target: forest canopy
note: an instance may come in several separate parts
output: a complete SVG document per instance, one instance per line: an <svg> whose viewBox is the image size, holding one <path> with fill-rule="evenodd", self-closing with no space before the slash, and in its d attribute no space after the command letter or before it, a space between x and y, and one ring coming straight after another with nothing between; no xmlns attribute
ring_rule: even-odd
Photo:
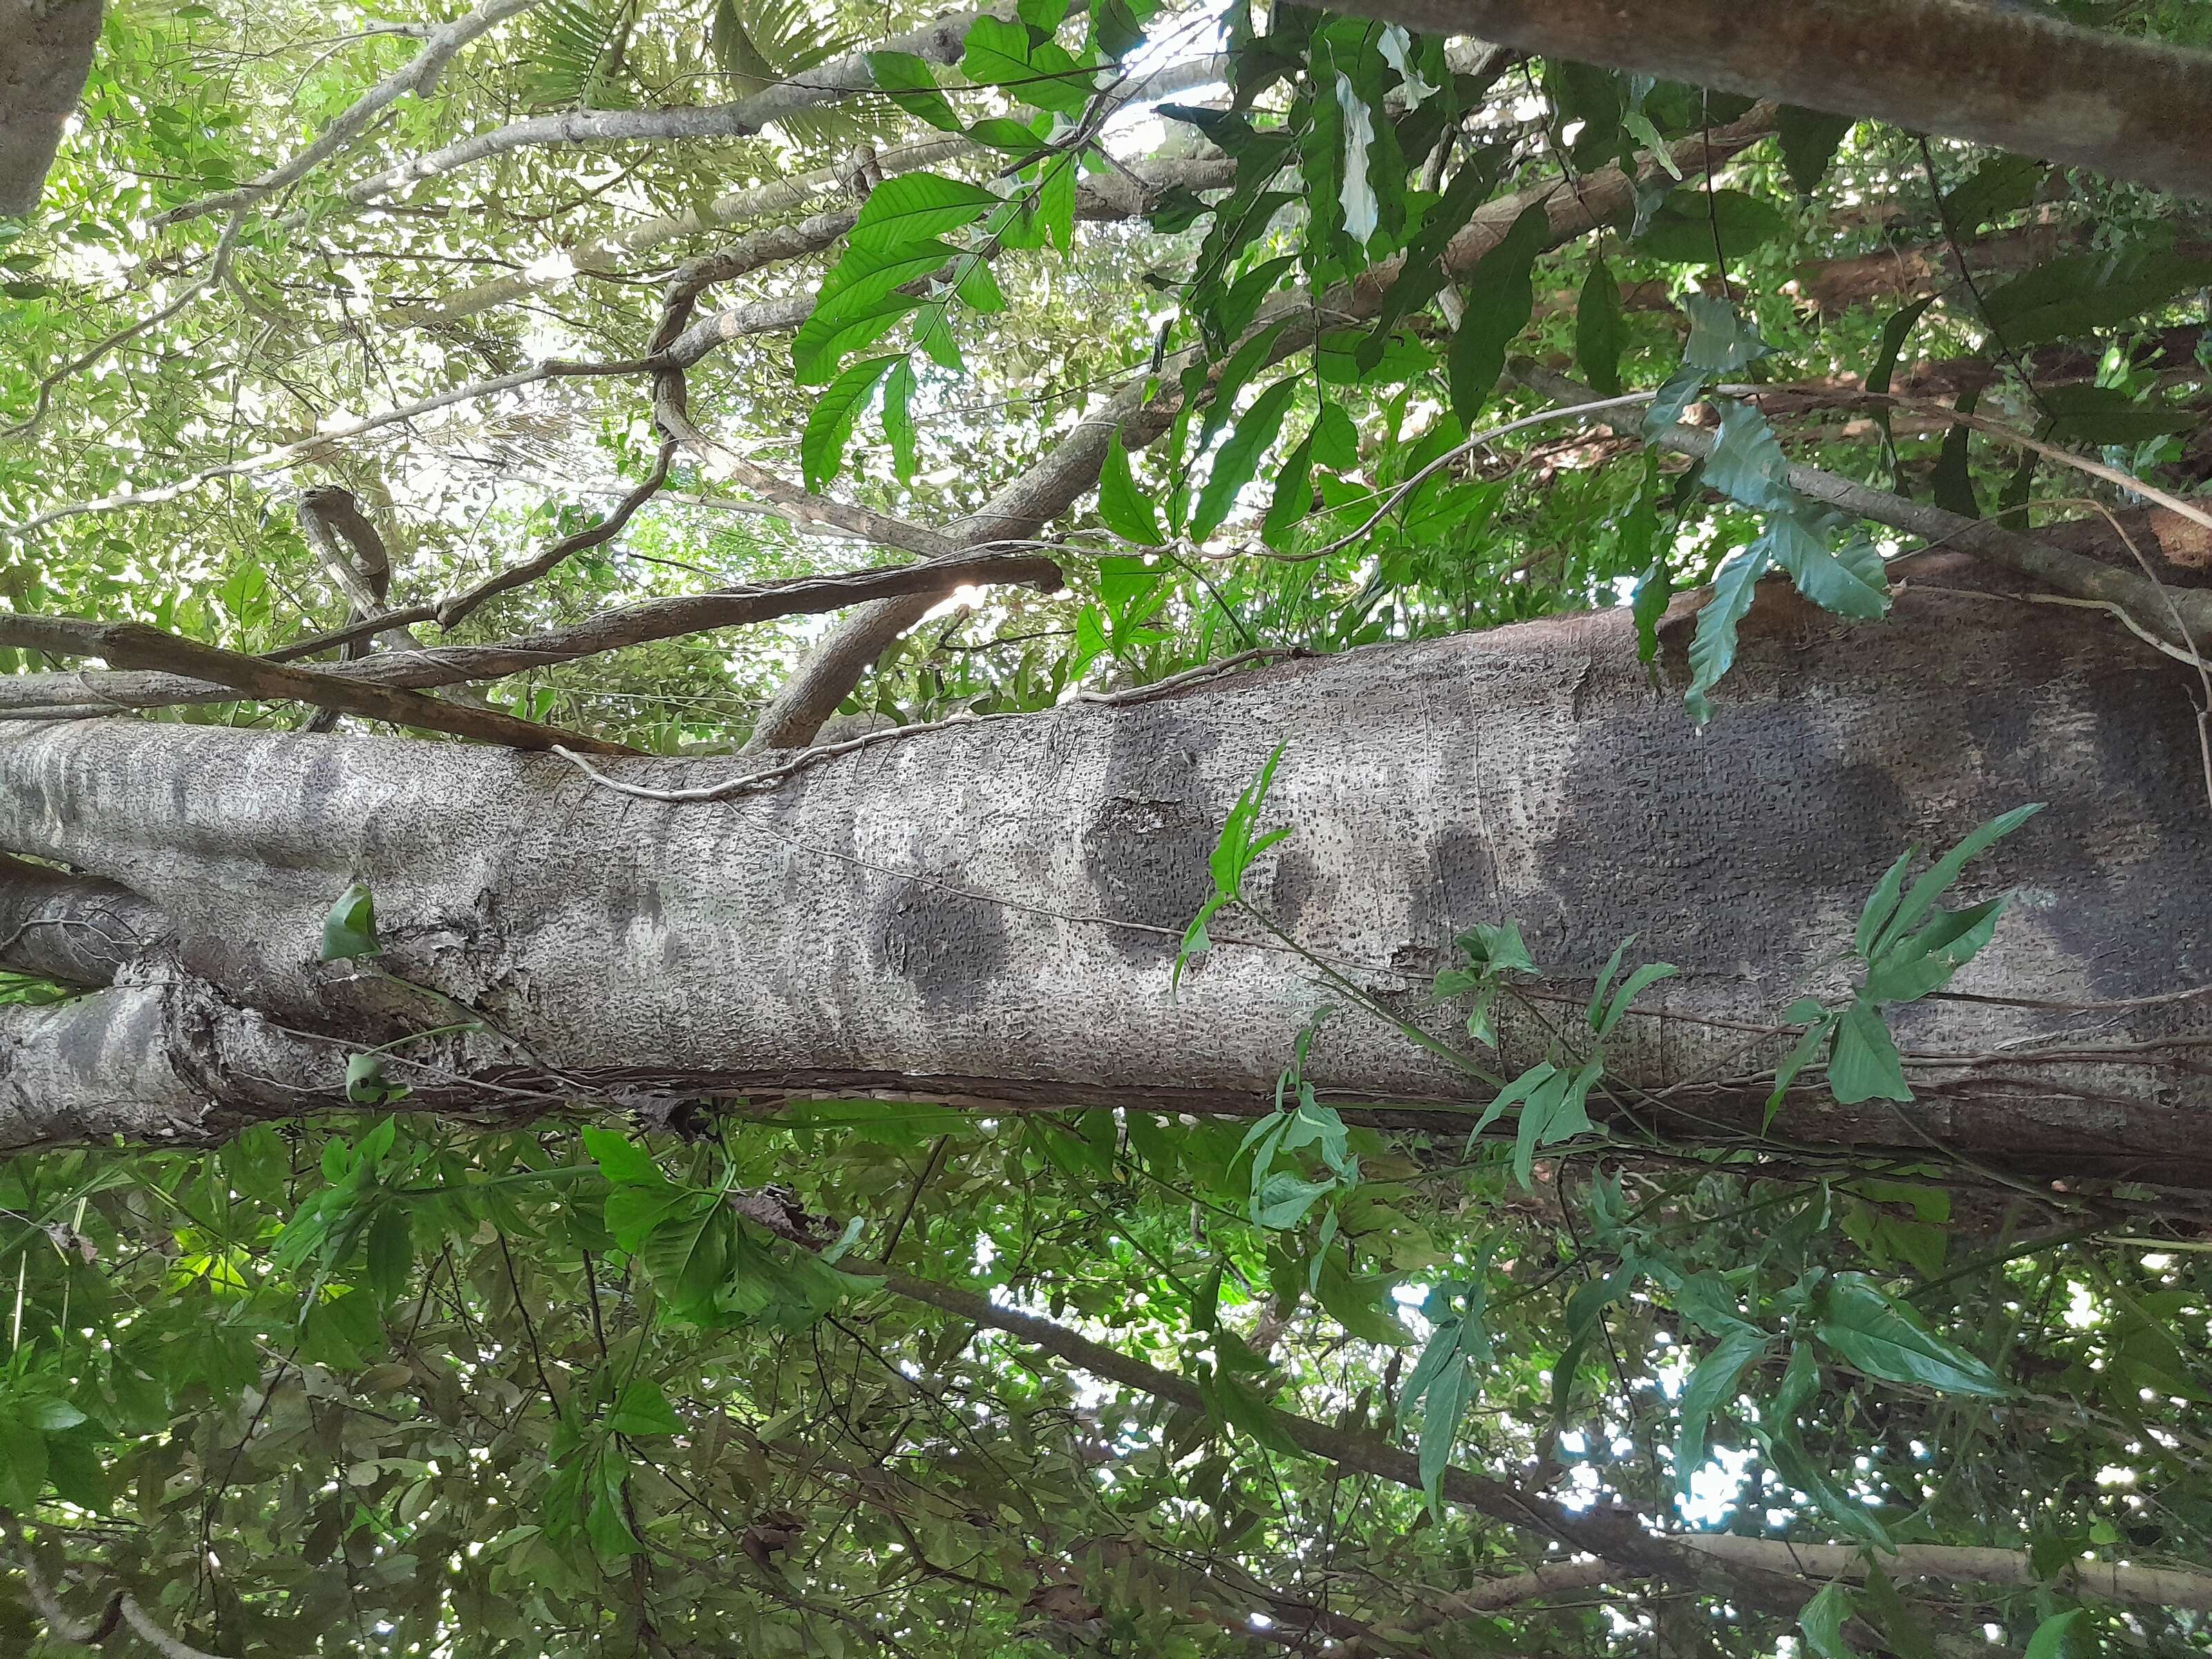
<svg viewBox="0 0 2212 1659"><path fill-rule="evenodd" d="M0 1652L537 1659L1032 1655L2172 1656L2212 1650L2212 9L2182 0L1279 2L1036 0L951 12L813 0L442 0L429 9L260 0L18 0L0 56Z"/></svg>

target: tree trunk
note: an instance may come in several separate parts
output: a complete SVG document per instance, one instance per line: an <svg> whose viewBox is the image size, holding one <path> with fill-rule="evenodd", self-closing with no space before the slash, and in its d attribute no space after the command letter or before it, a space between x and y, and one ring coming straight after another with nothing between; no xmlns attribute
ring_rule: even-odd
<svg viewBox="0 0 2212 1659"><path fill-rule="evenodd" d="M954 724L888 738L720 799L675 803L626 797L560 757L448 744L104 721L0 730L0 845L120 884L157 908L173 930L91 999L12 1016L0 1145L219 1135L242 1121L337 1103L347 1052L456 1022L455 1000L494 1029L403 1043L389 1067L420 1109L515 1116L576 1101L631 1104L888 1091L1012 1109L1101 1103L1165 1112L1264 1111L1303 1024L1343 991L1234 912L1170 995L1177 940L1211 889L1207 859L1224 817L1279 742L1286 748L1262 822L1291 827L1246 883L1257 908L1372 997L1449 1033L1425 986L1471 923L1517 918L1549 980L1505 1018L1495 1075L1533 1063L1616 944L1678 966L1607 1044L1622 1133L1755 1144L1791 1000L1838 992L1857 911L1888 864L1916 841L1945 847L2004 809L2033 799L2049 808L1966 870L1956 901L2016 892L1991 944L1942 996L1892 1012L1917 1100L1842 1108L1808 1075L1777 1119L1769 1148L1933 1149L2018 1176L2085 1176L2212 1187L2202 998L2212 957L2207 785L2185 671L2098 617L1988 592L1990 574L1923 556L1887 623L1845 623L1766 585L1708 729L1692 728L1680 704L1691 608L1669 618L1657 678L1638 662L1631 619L1616 610L1237 673L1136 705ZM1309 1073L1328 1095L1391 1121L1425 1121L1492 1091L1376 1019L1345 1013L1323 1029ZM323 916L354 879L373 890L385 951L379 966L317 960ZM732 780L750 762L596 762L617 783L665 789Z"/></svg>
<svg viewBox="0 0 2212 1659"><path fill-rule="evenodd" d="M88 75L101 21L101 0L6 0L0 10L0 217L28 216L36 210L49 169Z"/></svg>

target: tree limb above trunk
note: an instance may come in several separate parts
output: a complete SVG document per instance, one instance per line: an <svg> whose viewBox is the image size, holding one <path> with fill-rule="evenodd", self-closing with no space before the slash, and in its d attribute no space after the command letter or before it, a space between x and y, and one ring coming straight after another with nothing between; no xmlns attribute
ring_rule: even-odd
<svg viewBox="0 0 2212 1659"><path fill-rule="evenodd" d="M1350 0L1346 10L1426 30L1474 35L1538 53L1779 100L1843 115L1871 118L2098 171L2180 195L2212 198L2212 55L2065 24L2028 7L1954 0L1805 0L1747 7L1733 0Z"/></svg>
<svg viewBox="0 0 2212 1659"><path fill-rule="evenodd" d="M1065 586L1060 568L1048 558L1028 554L975 554L945 561L789 579L701 594L648 600L534 635L479 645L434 647L393 652L319 671L331 677L422 690L500 678L665 638L845 608L890 595L928 594L935 600L966 584L1020 583L1050 593ZM58 718L56 708L104 714L127 709L235 700L237 688L211 679L173 672L107 670L0 676L0 716ZM338 647L349 641L390 626L395 616L429 620L409 610L368 619L269 653L266 660L282 663Z"/></svg>
<svg viewBox="0 0 2212 1659"><path fill-rule="evenodd" d="M221 684L254 698L296 701L392 723L526 749L544 750L557 744L603 755L635 754L629 747L489 710L447 702L414 691L319 670L299 669L225 650L142 624L0 613L0 643L37 649L58 656L97 655L120 667L161 670Z"/></svg>

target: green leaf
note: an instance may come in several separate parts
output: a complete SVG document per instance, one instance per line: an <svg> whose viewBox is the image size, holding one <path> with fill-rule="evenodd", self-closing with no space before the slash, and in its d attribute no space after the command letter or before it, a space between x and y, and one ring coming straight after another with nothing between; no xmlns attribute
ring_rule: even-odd
<svg viewBox="0 0 2212 1659"><path fill-rule="evenodd" d="M1738 626L1753 602L1757 580L1770 568L1766 550L1756 543L1724 563L1713 582L1711 596L1698 611L1696 629L1688 653L1692 676L1684 700L1692 719L1701 726L1712 716L1707 695L1733 664Z"/></svg>
<svg viewBox="0 0 2212 1659"><path fill-rule="evenodd" d="M1843 1359L1865 1374L1887 1381L1929 1387L1941 1391L1992 1399L2008 1398L2011 1390L1987 1364L1929 1330L1910 1307L1884 1292L1873 1280L1857 1272L1831 1274L1824 1285L1814 1335Z"/></svg>
<svg viewBox="0 0 2212 1659"><path fill-rule="evenodd" d="M1262 456L1278 435L1291 401L1300 387L1296 377L1278 381L1263 391L1237 419L1234 431L1215 454L1208 477L1193 510L1188 532L1193 540L1203 541L1224 523L1236 502L1238 492L1253 479Z"/></svg>
<svg viewBox="0 0 2212 1659"><path fill-rule="evenodd" d="M2116 326L2212 282L2212 262L2135 243L2115 253L2069 255L2051 259L1985 295L1984 310L1990 323L2014 349L2099 329Z"/></svg>
<svg viewBox="0 0 2212 1659"><path fill-rule="evenodd" d="M1621 306L1618 280L1602 258L1595 259L1578 296L1576 319L1576 358L1586 380L1604 397L1618 396L1622 389L1619 362L1628 340L1625 313Z"/></svg>
<svg viewBox="0 0 2212 1659"><path fill-rule="evenodd" d="M1862 913L1854 938L1854 951L1862 957L1870 957L1885 925L1894 913L1902 894L1905 879L1917 849L1908 849L1889 867L1869 897Z"/></svg>
<svg viewBox="0 0 2212 1659"><path fill-rule="evenodd" d="M927 63L913 54L892 51L872 51L864 55L877 88L890 96L899 109L944 131L961 131L961 121L937 86L934 72Z"/></svg>
<svg viewBox="0 0 2212 1659"><path fill-rule="evenodd" d="M1201 421L1198 447L1202 453L1233 415L1237 397L1254 375L1263 368L1288 323L1276 322L1244 341L1222 366L1212 382L1210 403Z"/></svg>
<svg viewBox="0 0 2212 1659"><path fill-rule="evenodd" d="M909 360L900 357L885 380L883 408L884 426L893 453L894 474L901 483L911 482L917 467L916 433L909 404L915 386L915 376Z"/></svg>
<svg viewBox="0 0 2212 1659"><path fill-rule="evenodd" d="M1472 429L1474 417L1490 399L1503 371L1509 343L1528 325L1533 308L1532 264L1551 240L1549 210L1540 202L1523 210L1499 243L1484 255L1468 282L1463 314L1450 349L1448 368L1453 413Z"/></svg>
<svg viewBox="0 0 2212 1659"><path fill-rule="evenodd" d="M605 1423L611 1432L638 1437L672 1436L683 1433L684 1425L672 1407L660 1387L650 1379L640 1378L626 1386Z"/></svg>
<svg viewBox="0 0 2212 1659"><path fill-rule="evenodd" d="M2030 803L2009 811L1977 828L1941 859L1911 889L1878 933L1872 954L1881 954L1901 935L1913 927L1959 877L1966 864L2044 809L2044 803Z"/></svg>
<svg viewBox="0 0 2212 1659"><path fill-rule="evenodd" d="M1770 423L1760 411L1752 405L1724 398L1715 400L1722 416L1712 453L1705 465L1705 481L1744 505L1767 513L1788 514L1799 504L1787 481L1788 463Z"/></svg>
<svg viewBox="0 0 2212 1659"><path fill-rule="evenodd" d="M1809 1026L1778 1067L1775 1085L1765 1104L1761 1133L1770 1127L1790 1089L1799 1074L1816 1059L1822 1047L1831 1040L1838 1017L1822 1011L1814 1017Z"/></svg>
<svg viewBox="0 0 2212 1659"><path fill-rule="evenodd" d="M670 1184L648 1150L613 1130L588 1125L580 1131L583 1146L610 1184L666 1188Z"/></svg>
<svg viewBox="0 0 2212 1659"><path fill-rule="evenodd" d="M1844 1638L1843 1631L1853 1611L1849 1594L1839 1583L1832 1583L1822 1588L1801 1612L1798 1623L1805 1633L1807 1645L1817 1659L1858 1659L1856 1651Z"/></svg>
<svg viewBox="0 0 2212 1659"><path fill-rule="evenodd" d="M381 1204L368 1231L366 1249L366 1269L368 1286L387 1307L406 1291L415 1258L411 1218L401 1203L387 1202Z"/></svg>
<svg viewBox="0 0 2212 1659"><path fill-rule="evenodd" d="M1649 963L1636 969L1615 994L1596 1024L1595 1035L1601 1039L1612 1031L1641 994L1653 984L1675 975L1678 970L1672 963Z"/></svg>
<svg viewBox="0 0 2212 1659"><path fill-rule="evenodd" d="M889 178L875 187L860 210L848 240L851 246L872 250L907 249L970 224L986 210L1001 205L1001 198L981 186L927 173L909 173Z"/></svg>
<svg viewBox="0 0 2212 1659"><path fill-rule="evenodd" d="M1842 141L1855 124L1853 118L1784 104L1778 112L1777 130L1779 144L1793 186L1802 194L1810 194L1826 174Z"/></svg>
<svg viewBox="0 0 2212 1659"><path fill-rule="evenodd" d="M1771 349L1759 334L1755 323L1742 318L1733 305L1722 297L1694 293L1684 295L1683 304L1691 319L1691 329L1684 356L1684 365L1714 377L1737 374Z"/></svg>
<svg viewBox="0 0 2212 1659"><path fill-rule="evenodd" d="M357 882L347 888L327 913L323 925L320 959L326 962L376 955L381 950L376 935L372 895L368 886Z"/></svg>
<svg viewBox="0 0 2212 1659"><path fill-rule="evenodd" d="M1372 326L1354 352L1355 362L1361 372L1375 369L1406 316L1426 305L1446 284L1443 255L1452 239L1467 225L1496 186L1498 157L1486 150L1462 165L1442 195L1429 209L1407 248L1397 278L1384 293Z"/></svg>
<svg viewBox="0 0 2212 1659"><path fill-rule="evenodd" d="M1878 1097L1908 1103L1912 1097L1903 1074L1900 1056L1877 1007L1860 1000L1838 1018L1828 1073L1829 1087L1835 1100L1847 1106Z"/></svg>
<svg viewBox="0 0 2212 1659"><path fill-rule="evenodd" d="M1284 550L1289 531L1310 514L1312 501L1311 466L1316 434L1311 431L1288 452L1279 466L1273 492L1261 526L1261 540L1267 546L1279 551Z"/></svg>
<svg viewBox="0 0 2212 1659"><path fill-rule="evenodd" d="M1957 911L1938 911L1936 922L1897 943L1875 960L1865 983L1864 996L1875 1003L1913 1002L1947 984L1959 969L1988 943L2007 902L2001 898Z"/></svg>
<svg viewBox="0 0 2212 1659"><path fill-rule="evenodd" d="M1791 226L1789 217L1772 204L1738 191L1722 189L1708 192L1686 191L1671 198L1659 208L1635 244L1638 252L1670 264L1716 264L1723 252L1731 264L1758 247L1788 236Z"/></svg>
<svg viewBox="0 0 2212 1659"><path fill-rule="evenodd" d="M1129 460L1118 428L1111 435L1107 456L1102 470L1099 503L1100 516L1109 529L1124 539L1144 546L1159 546L1164 542L1153 503L1138 491Z"/></svg>
<svg viewBox="0 0 2212 1659"><path fill-rule="evenodd" d="M1078 162L1073 154L1061 154L1047 161L1036 192L1036 218L1039 227L1063 255L1072 252L1078 182Z"/></svg>
<svg viewBox="0 0 2212 1659"><path fill-rule="evenodd" d="M1687 1494L1692 1479L1705 1464L1706 1429L1714 1413L1736 1394L1738 1382L1745 1370L1763 1358L1771 1346L1771 1339L1764 1332L1748 1327L1729 1330L1695 1368L1684 1388L1678 1409L1680 1425L1674 1462L1674 1474L1678 1490Z"/></svg>
<svg viewBox="0 0 2212 1659"><path fill-rule="evenodd" d="M859 412L879 383L902 358L888 356L866 360L844 371L820 396L808 416L800 447L803 472L807 489L818 492L837 476Z"/></svg>
<svg viewBox="0 0 2212 1659"><path fill-rule="evenodd" d="M2191 431L2201 424L2202 416L2189 408L2171 408L2135 397L2118 387L2080 385L2045 388L2038 398L2049 419L2044 434L2051 441L2079 446L2134 446L2160 436Z"/></svg>
<svg viewBox="0 0 2212 1659"><path fill-rule="evenodd" d="M2049 163L2027 156L2000 153L1983 161L1967 179L1942 196L1941 216L1959 237L1972 238L1990 222L2030 204L2049 169Z"/></svg>
<svg viewBox="0 0 2212 1659"><path fill-rule="evenodd" d="M1004 88L1010 95L1035 107L1071 117L1081 115L1093 91L1094 72L1080 70L1070 53L1048 40L1034 44L1027 26L987 14L977 17L967 33L960 70L974 84Z"/></svg>
<svg viewBox="0 0 2212 1659"><path fill-rule="evenodd" d="M1790 574L1804 597L1830 611L1864 620L1885 616L1890 605L1890 592L1881 556L1850 522L1830 514L1817 521L1801 513L1780 512L1771 518L1763 538L1772 563ZM1838 535L1841 544L1832 550L1826 535Z"/></svg>
<svg viewBox="0 0 2212 1659"><path fill-rule="evenodd" d="M1450 1462L1467 1407L1480 1394L1479 1382L1472 1366L1455 1358L1427 1388L1424 1419L1418 1444L1418 1468L1422 1487L1431 1514L1441 1516L1441 1480Z"/></svg>
<svg viewBox="0 0 2212 1659"><path fill-rule="evenodd" d="M2070 1638L2087 1612L2082 1607L2044 1617L2031 1637L2022 1659L2064 1659Z"/></svg>

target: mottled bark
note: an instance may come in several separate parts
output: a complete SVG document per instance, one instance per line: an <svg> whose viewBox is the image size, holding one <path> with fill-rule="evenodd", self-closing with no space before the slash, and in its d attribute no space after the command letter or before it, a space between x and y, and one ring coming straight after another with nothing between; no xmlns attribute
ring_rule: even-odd
<svg viewBox="0 0 2212 1659"><path fill-rule="evenodd" d="M1800 0L1747 7L1735 0L1351 0L1346 9L1437 32L1473 34L1522 49L1932 131L2068 164L2079 164L2179 195L2212 198L2212 55L2067 25L2027 6L1989 4L1981 0Z"/></svg>
<svg viewBox="0 0 2212 1659"><path fill-rule="evenodd" d="M48 171L88 76L100 26L101 0L0 0L0 217L28 215L36 210Z"/></svg>
<svg viewBox="0 0 2212 1659"><path fill-rule="evenodd" d="M1783 1006L1844 983L1832 961L1883 867L1914 841L1942 844L2023 800L2050 807L1968 872L1961 897L2018 892L1994 942L1942 998L1897 1012L1916 1102L1840 1108L1809 1079L1784 1107L1772 1144L1956 1154L2020 1175L2113 1176L2208 1187L2207 1000L2168 996L2212 980L2212 846L2187 673L2102 620L1942 587L1947 559L1922 558L1887 623L1842 622L1770 583L1749 621L1715 722L1698 732L1680 711L1687 606L1669 624L1657 681L1637 660L1628 618L1604 612L1245 672L1127 708L1085 707L916 732L799 772L768 791L690 805L635 799L601 787L560 758L444 744L104 722L0 731L0 844L124 884L170 916L193 1016L374 1042L452 1019L410 981L480 1010L494 1031L404 1049L421 1104L438 1110L542 1111L566 1098L780 1097L877 1090L1016 1108L1099 1103L1169 1111L1261 1111L1300 1028L1334 993L1303 963L1233 917L1170 997L1176 939L1209 890L1206 858L1227 810L1278 742L1288 744L1267 817L1293 829L1249 880L1255 902L1374 997L1449 1030L1421 989L1472 922L1515 917L1570 1000L1622 938L1680 967L1610 1043L1617 1120L1702 1144L1757 1139ZM1341 1014L1323 1030L1313 1075L1334 1098L1407 1113L1479 1101L1486 1089L1376 1021ZM202 1065L203 1130L337 1096L321 1052L261 1066L283 1091ZM380 973L315 960L322 915L351 879L374 890L388 950ZM1540 1002L1508 1014L1499 1071L1529 1064L1570 1008ZM602 763L632 784L699 786L756 764L635 759ZM45 1109L49 1138L69 1139L66 1101Z"/></svg>

